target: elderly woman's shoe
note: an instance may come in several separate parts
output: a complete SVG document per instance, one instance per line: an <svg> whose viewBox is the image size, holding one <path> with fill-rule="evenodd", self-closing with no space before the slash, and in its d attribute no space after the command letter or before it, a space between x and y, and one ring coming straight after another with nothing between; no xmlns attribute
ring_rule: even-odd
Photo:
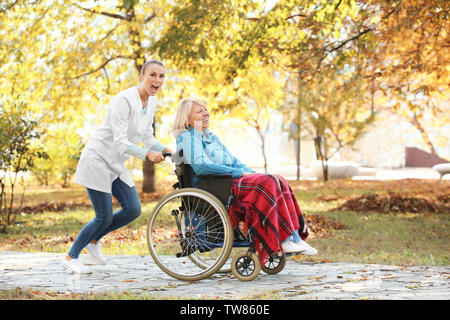
<svg viewBox="0 0 450 320"><path fill-rule="evenodd" d="M297 241L296 244L297 245L305 249L301 252L302 254L309 255L315 255L318 253L317 249L316 249L312 247L304 241L300 239L300 240Z"/></svg>
<svg viewBox="0 0 450 320"><path fill-rule="evenodd" d="M298 245L292 241L289 240L281 242L281 246L282 248L284 253L304 253L302 252L306 250L306 247Z"/></svg>

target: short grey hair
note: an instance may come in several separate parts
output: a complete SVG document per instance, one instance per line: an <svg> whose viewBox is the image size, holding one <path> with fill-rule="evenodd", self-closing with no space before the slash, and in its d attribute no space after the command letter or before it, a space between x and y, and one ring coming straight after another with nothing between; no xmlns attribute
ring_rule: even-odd
<svg viewBox="0 0 450 320"><path fill-rule="evenodd" d="M202 100L195 98L183 98L179 103L176 113L172 130L173 135L177 138L181 133L189 129L189 125L188 122L190 113L193 105L196 104L202 106L206 108L206 104Z"/></svg>
<svg viewBox="0 0 450 320"><path fill-rule="evenodd" d="M141 75L145 74L145 73L147 66L151 65L152 64L156 64L161 66L165 68L164 64L161 62L157 60L153 59L146 61L143 65L141 69Z"/></svg>

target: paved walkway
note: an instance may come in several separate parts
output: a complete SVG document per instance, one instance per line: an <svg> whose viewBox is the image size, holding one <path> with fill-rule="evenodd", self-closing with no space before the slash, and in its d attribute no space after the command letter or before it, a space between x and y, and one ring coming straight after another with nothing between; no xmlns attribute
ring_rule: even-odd
<svg viewBox="0 0 450 320"><path fill-rule="evenodd" d="M150 292L157 297L176 297L186 299L233 299L248 298L262 294L264 299L344 299L348 300L361 299L419 299L450 300L450 267L439 267L423 266L405 267L369 264L347 263L300 263L288 260L285 269L276 275L268 275L262 272L255 280L248 282L240 281L230 274L218 274L208 279L194 282L186 282L173 279L158 268L150 256L124 255L108 256L109 262L106 266L93 265L90 255L81 255L81 259L93 269L93 274L77 275L69 273L58 264L63 254L45 253L0 252L0 289L12 289L18 287L45 291L79 293L114 291L131 291Z"/></svg>

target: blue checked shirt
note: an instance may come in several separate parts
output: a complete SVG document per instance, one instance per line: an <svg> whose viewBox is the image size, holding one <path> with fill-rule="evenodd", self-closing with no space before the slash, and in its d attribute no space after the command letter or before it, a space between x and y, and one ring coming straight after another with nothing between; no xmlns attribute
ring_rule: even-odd
<svg viewBox="0 0 450 320"><path fill-rule="evenodd" d="M183 159L185 164L189 164L193 170L195 175L193 178L192 185L196 186L199 180L197 175L216 174L231 174L233 178L240 178L243 172L255 172L241 162L235 157L231 153L222 143L219 138L207 128L203 134L193 128L191 128L179 135L176 141L177 151L183 150Z"/></svg>

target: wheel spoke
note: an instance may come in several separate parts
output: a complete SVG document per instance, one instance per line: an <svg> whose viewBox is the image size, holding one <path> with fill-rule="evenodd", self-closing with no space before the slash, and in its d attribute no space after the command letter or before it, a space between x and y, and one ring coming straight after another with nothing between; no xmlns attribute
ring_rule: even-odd
<svg viewBox="0 0 450 320"><path fill-rule="evenodd" d="M223 265L228 257L232 246L232 230L228 218L227 211L221 203L207 192L199 189L181 189L173 192L165 197L156 205L149 222L148 229L148 239L150 254L161 269L173 277L184 280L197 280L211 275ZM219 244L214 244L214 241L219 241Z"/></svg>

